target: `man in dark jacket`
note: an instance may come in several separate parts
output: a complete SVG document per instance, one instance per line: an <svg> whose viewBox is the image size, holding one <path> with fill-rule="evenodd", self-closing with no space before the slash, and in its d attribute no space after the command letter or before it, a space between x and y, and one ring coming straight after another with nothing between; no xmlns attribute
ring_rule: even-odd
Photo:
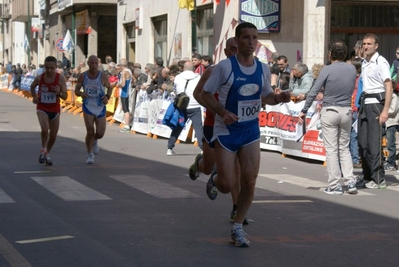
<svg viewBox="0 0 399 267"><path fill-rule="evenodd" d="M71 66L71 64L69 60L65 55L66 54L62 53L62 67L65 71L65 69L69 69Z"/></svg>

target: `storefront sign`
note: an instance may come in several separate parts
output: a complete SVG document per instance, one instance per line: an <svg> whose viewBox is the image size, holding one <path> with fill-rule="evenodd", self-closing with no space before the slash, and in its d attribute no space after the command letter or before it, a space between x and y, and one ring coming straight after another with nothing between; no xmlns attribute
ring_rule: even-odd
<svg viewBox="0 0 399 267"><path fill-rule="evenodd" d="M280 32L280 0L261 0L263 1L255 0L241 0L240 7L240 22L249 22L255 25L259 32L267 33L270 32Z"/></svg>

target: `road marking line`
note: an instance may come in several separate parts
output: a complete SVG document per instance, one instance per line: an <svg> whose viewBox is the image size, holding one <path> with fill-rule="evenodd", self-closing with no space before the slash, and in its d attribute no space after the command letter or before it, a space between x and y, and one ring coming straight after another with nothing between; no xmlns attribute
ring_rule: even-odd
<svg viewBox="0 0 399 267"><path fill-rule="evenodd" d="M61 240L70 239L75 237L73 236L66 235L64 236L59 236L44 238L35 239L25 240L15 241L15 243L22 244L27 244L34 243L45 242Z"/></svg>
<svg viewBox="0 0 399 267"><path fill-rule="evenodd" d="M32 265L14 248L0 233L0 253L9 264L13 267L32 267Z"/></svg>
<svg viewBox="0 0 399 267"><path fill-rule="evenodd" d="M255 204L262 203L311 203L314 201L308 200L255 200L251 202Z"/></svg>
<svg viewBox="0 0 399 267"><path fill-rule="evenodd" d="M145 175L114 175L110 177L125 184L141 191L159 198L186 198L201 197L191 192L169 184L163 182Z"/></svg>
<svg viewBox="0 0 399 267"><path fill-rule="evenodd" d="M27 174L42 173L48 173L51 171L16 171L13 173L18 174Z"/></svg>
<svg viewBox="0 0 399 267"><path fill-rule="evenodd" d="M295 185L309 189L317 189L322 192L326 187L326 183L325 182L321 182L298 176L287 174L259 174L259 176L260 176L274 180L278 181L282 181L285 183L287 183ZM366 190L358 190L358 192L357 196L374 196L374 194L366 192L364 191Z"/></svg>
<svg viewBox="0 0 399 267"><path fill-rule="evenodd" d="M7 194L1 189L0 190L0 203L14 203L15 201Z"/></svg>
<svg viewBox="0 0 399 267"><path fill-rule="evenodd" d="M57 196L61 198L66 201L82 201L105 200L111 200L111 198L84 185L74 180L67 176L47 176L45 177L30 177L35 181Z"/></svg>

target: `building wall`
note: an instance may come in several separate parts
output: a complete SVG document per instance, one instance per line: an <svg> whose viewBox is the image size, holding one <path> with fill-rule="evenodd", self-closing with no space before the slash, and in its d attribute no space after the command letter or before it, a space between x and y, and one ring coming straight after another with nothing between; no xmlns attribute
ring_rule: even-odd
<svg viewBox="0 0 399 267"><path fill-rule="evenodd" d="M178 1L174 0L163 0L161 5L159 1L137 0L125 0L125 5L118 5L117 48L117 61L121 58L126 58L127 45L127 40L125 26L130 23L134 23L136 19L136 8L140 8L140 29L136 30L136 38L135 47L136 61L142 65L154 62L154 30L152 18L160 16L166 15L167 19L167 57L169 57L170 51L173 50L173 44L174 36L181 33L182 41L182 57L191 57L192 46L191 45L191 21L190 12L186 9L178 9ZM164 59L164 61L173 59L173 55L168 58ZM168 65L169 61L164 64Z"/></svg>
<svg viewBox="0 0 399 267"><path fill-rule="evenodd" d="M258 37L259 41L259 46L257 50L257 56L263 61L267 61L267 55L269 55L273 52L277 52L281 55L285 55L292 64L291 65L301 58L303 47L303 36L304 22L303 18L304 8L304 0L299 0L295 1L281 1L280 26L280 32L260 33ZM221 0L219 5L215 3L214 28L214 38L217 42L215 40L215 55L214 53L215 63L225 58L223 51L224 46L227 39L234 36L234 29L239 21L240 0L225 1Z"/></svg>
<svg viewBox="0 0 399 267"><path fill-rule="evenodd" d="M280 26L281 28L280 32L276 33L268 33L260 34L259 38L262 43L268 44L272 52L277 52L281 55L285 55L288 59L291 66L301 58L303 53L303 42L304 20L304 0L288 1L281 0L281 22Z"/></svg>
<svg viewBox="0 0 399 267"><path fill-rule="evenodd" d="M59 38L63 38L63 31L61 17L56 13L49 16L49 41L48 45L49 44L46 48L46 56L53 56L57 58L57 60L62 60L62 52L58 51L56 48L56 43Z"/></svg>
<svg viewBox="0 0 399 267"><path fill-rule="evenodd" d="M14 31L18 33L23 33L21 34L14 34L12 42L13 42L13 46L12 53L13 53L12 57L12 61L13 65L18 63L23 64L28 62L27 53L24 46L25 44L26 36L25 31L26 33L26 24L22 22L13 22L13 25Z"/></svg>
<svg viewBox="0 0 399 267"><path fill-rule="evenodd" d="M1 54L3 58L1 62L6 63L12 61L13 47L13 29L14 31L12 20L8 20L3 22L2 21L4 29L4 33L2 33L1 42L2 40L2 46L3 50Z"/></svg>

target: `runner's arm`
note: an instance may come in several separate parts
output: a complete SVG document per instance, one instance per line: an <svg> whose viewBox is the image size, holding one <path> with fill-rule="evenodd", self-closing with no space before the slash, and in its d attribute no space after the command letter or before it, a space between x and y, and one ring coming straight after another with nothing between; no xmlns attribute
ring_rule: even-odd
<svg viewBox="0 0 399 267"><path fill-rule="evenodd" d="M284 91L279 94L274 94L276 93L272 92L266 96L267 97L262 96L262 105L276 105L280 103L285 103L290 102L291 98L290 93L290 91Z"/></svg>
<svg viewBox="0 0 399 267"><path fill-rule="evenodd" d="M36 76L32 83L31 82L30 89L31 95L33 99L32 102L37 105L38 101L35 88L36 88L38 84L39 86L39 80L41 76L39 75L40 76Z"/></svg>
<svg viewBox="0 0 399 267"><path fill-rule="evenodd" d="M59 94L59 97L64 100L68 99L67 98L67 94L66 81L64 76L60 75L59 81L59 85L61 90Z"/></svg>
<svg viewBox="0 0 399 267"><path fill-rule="evenodd" d="M81 74L80 74L77 80L77 82L75 86L75 90L74 91L76 96L79 96L86 97L86 94L85 93L81 91L82 85L83 87L83 83L84 73L83 73Z"/></svg>
<svg viewBox="0 0 399 267"><path fill-rule="evenodd" d="M203 88L207 80L211 74L212 72L213 66L212 66L208 68L201 77L193 93L194 98L196 99L198 103L208 109L205 102L202 99L201 94L203 90Z"/></svg>
<svg viewBox="0 0 399 267"><path fill-rule="evenodd" d="M105 73L102 73L102 80L103 86L107 88L107 94L106 94L108 101L110 98L112 93L112 89L113 89Z"/></svg>
<svg viewBox="0 0 399 267"><path fill-rule="evenodd" d="M223 122L227 125L229 125L233 123L239 119L239 117L238 116L222 107L221 105L216 99L212 93L203 90L201 93L201 97L204 102L206 107L210 109L212 112L217 114L223 118Z"/></svg>

